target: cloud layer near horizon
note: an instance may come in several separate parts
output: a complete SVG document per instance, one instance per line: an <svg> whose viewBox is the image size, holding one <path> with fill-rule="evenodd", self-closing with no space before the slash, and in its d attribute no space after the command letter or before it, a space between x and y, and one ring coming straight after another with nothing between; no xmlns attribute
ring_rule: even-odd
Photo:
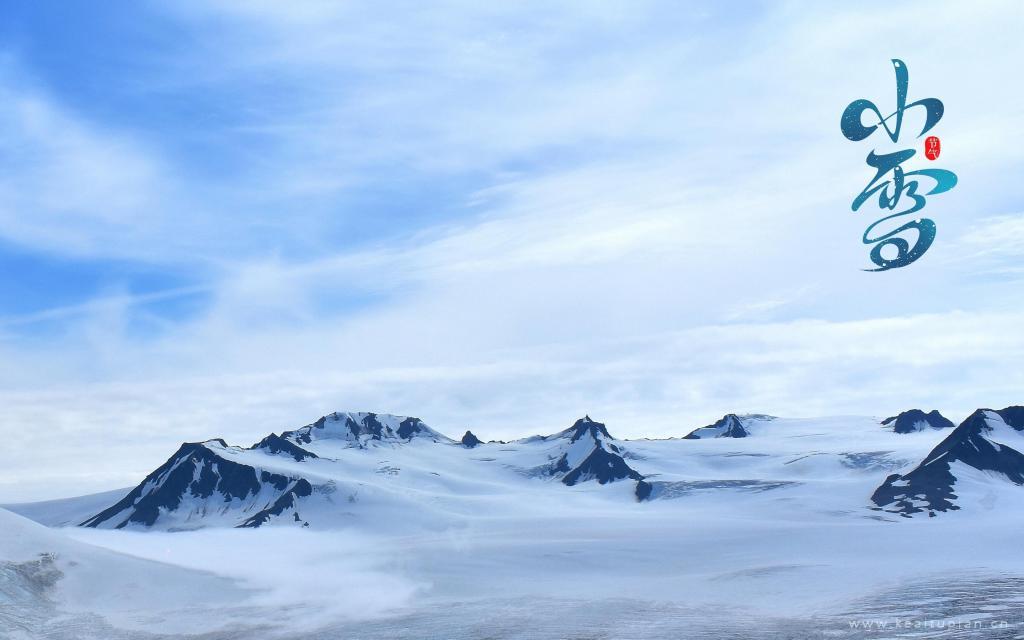
<svg viewBox="0 0 1024 640"><path fill-rule="evenodd" d="M0 231L11 283L40 270L59 274L35 287L49 296L10 289L0 324L1 500L50 497L132 484L184 441L220 436L242 445L338 409L414 414L451 435L471 427L483 437L506 438L562 428L587 411L623 437L679 435L730 410L790 415L887 414L916 405L961 416L978 406L1020 402L1022 242L1022 148L1007 142L1024 107L1014 78L1021 14L1012 3L960 8L917 2L883 12L837 12L800 4L721 9L711 4L489 8L449 5L388 11L306 4L214 2L165 9L140 4L133 36L154 46L114 51L90 63L112 76L101 95L77 90L64 67L49 68L15 37L0 45ZM940 227L936 244L921 262L898 272L871 275L860 236L870 219L849 214L849 202L866 180L866 148L842 139L838 117L847 102L862 95L889 104L894 89L889 58L897 54L911 67L911 97L938 96L946 103L942 165L957 171L962 183L926 210ZM76 272L96 274L88 286L60 286Z"/></svg>

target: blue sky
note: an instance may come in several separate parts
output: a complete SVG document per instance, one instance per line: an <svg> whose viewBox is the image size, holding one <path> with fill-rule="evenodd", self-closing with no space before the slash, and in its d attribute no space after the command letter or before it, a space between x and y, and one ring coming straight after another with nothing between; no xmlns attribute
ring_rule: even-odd
<svg viewBox="0 0 1024 640"><path fill-rule="evenodd" d="M563 427L587 412L623 436L680 434L732 410L803 416L852 413L882 416L907 407L938 408L958 418L976 407L1021 403L1021 258L1024 253L1024 149L1015 140L1024 105L1016 78L1023 13L1017 3L872 5L842 10L805 3L526 3L486 9L470 3L213 2L9 3L0 22L0 326L1 500L125 486L163 460L180 441L220 436L243 444L341 408L417 415L443 431L504 438ZM890 57L909 64L911 99L933 96L945 101L942 166L958 173L960 185L927 205L939 233L929 254L907 269L873 275L860 236L874 217L849 212L850 202L870 177L863 160L872 145L845 141L837 125L845 104L862 96L890 106L894 87Z"/></svg>

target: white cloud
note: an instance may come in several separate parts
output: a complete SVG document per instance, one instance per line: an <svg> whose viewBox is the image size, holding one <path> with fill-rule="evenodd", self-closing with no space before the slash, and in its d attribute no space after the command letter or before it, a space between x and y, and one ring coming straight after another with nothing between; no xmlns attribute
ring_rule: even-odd
<svg viewBox="0 0 1024 640"><path fill-rule="evenodd" d="M0 396L7 433L0 459L0 499L50 496L130 485L169 456L180 442L223 436L233 443L250 444L268 433L296 427L334 409L373 410L416 415L453 436L468 428L484 438L507 438L562 429L585 412L604 421L620 437L681 435L730 411L796 416L867 413L883 416L911 407L938 408L957 420L978 406L1002 407L1017 402L1024 377L1014 363L1024 357L1024 339L1016 329L1024 319L1021 314L957 313L849 322L804 321L710 326L616 340L563 340L555 344L440 352L428 349L439 316L420 316L430 332L405 339L395 331L395 318L370 316L340 334L326 323L297 334L284 330L246 335L254 350L236 353L237 342L216 350L207 342L201 370L184 376L174 361L186 355L168 348L133 354L133 380L4 391ZM450 315L452 334L471 333L479 322ZM411 314L424 314L424 307L412 306Z"/></svg>
<svg viewBox="0 0 1024 640"><path fill-rule="evenodd" d="M4 168L0 181L0 223L5 239L66 253L96 253L112 237L137 236L139 231L155 225L153 204L161 196L159 169L149 155L111 132L88 127L56 106L42 94L11 87L10 76L0 68L0 159Z"/></svg>
<svg viewBox="0 0 1024 640"><path fill-rule="evenodd" d="M965 248L974 252L974 257L996 254L1019 257L1024 251L1024 214L1016 214L995 216L981 220L961 237L960 241Z"/></svg>
<svg viewBox="0 0 1024 640"><path fill-rule="evenodd" d="M758 24L713 22L685 9L675 23L664 7L577 5L568 9L413 8L399 16L333 4L223 3L174 9L198 45L152 81L191 90L236 88L254 101L223 143L241 145L232 133L257 134L262 145L225 185L174 164L154 140L90 121L29 84L1 79L4 144L29 149L24 165L0 183L0 235L47 251L208 264L208 281L199 287L210 306L149 336L128 333L128 319L152 299L123 295L0 321L1 428L9 445L0 455L0 497L127 485L164 459L179 441L221 436L243 444L338 408L416 414L451 434L470 426L486 438L562 428L587 411L624 436L678 434L728 411L762 411L790 415L891 412L914 405L957 413L1018 401L1021 307L950 256L959 250L1016 252L1016 218L989 218L1016 189L992 167L1019 167L1019 151L993 144L989 134L1019 116L1019 88L990 78L1012 76L1020 44L1001 35L1017 14L1005 5L966 9L918 4L861 19L792 7L769 11ZM837 119L845 103L861 95L888 101L893 89L889 59L896 32L916 89L947 101L943 148L962 185L933 205L941 239L920 263L898 273L864 274L867 253L859 238L869 218L849 214L849 202L865 181L864 148L843 141ZM468 186L422 206L456 211L425 227L428 211L415 211L355 248L338 229L378 215L333 200L359 184L401 190L403 178L459 182ZM29 323L62 319L64 331L37 341L17 332ZM931 11L943 14L926 29L905 28Z"/></svg>

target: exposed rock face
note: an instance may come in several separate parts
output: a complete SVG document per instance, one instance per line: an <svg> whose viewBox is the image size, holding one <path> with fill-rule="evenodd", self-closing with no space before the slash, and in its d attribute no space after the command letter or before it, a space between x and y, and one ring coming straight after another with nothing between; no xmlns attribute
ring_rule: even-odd
<svg viewBox="0 0 1024 640"><path fill-rule="evenodd" d="M292 457L297 461L318 457L313 453L304 449L293 443L275 434L271 434L253 446L252 449L263 449L270 453L275 454L282 453Z"/></svg>
<svg viewBox="0 0 1024 640"><path fill-rule="evenodd" d="M740 438L746 437L750 435L749 431L745 428L740 417L735 414L730 413L711 425L696 429L685 436L685 439L719 438L725 437Z"/></svg>
<svg viewBox="0 0 1024 640"><path fill-rule="evenodd" d="M170 458L120 501L83 523L86 527L121 528L132 525L153 526L162 516L182 510L201 516L232 506L249 505L256 508L258 518L265 510L273 511L290 499L311 493L311 487L306 480L260 469L231 460L224 452L229 448L223 440L212 440L201 443L186 443Z"/></svg>
<svg viewBox="0 0 1024 640"><path fill-rule="evenodd" d="M433 430L417 418L373 413L336 412L321 418L311 424L292 431L287 431L281 434L282 438L299 445L307 444L319 439L342 440L358 447L398 444L416 439L423 439L438 442L452 442L449 438Z"/></svg>
<svg viewBox="0 0 1024 640"><path fill-rule="evenodd" d="M891 474L873 494L871 499L878 509L909 517L923 512L933 517L936 513L958 509L956 487L960 480L956 473L971 469L999 474L1018 486L1024 484L1024 413L1024 407L1014 406L998 411L979 409L957 427L918 465L907 474Z"/></svg>
<svg viewBox="0 0 1024 640"><path fill-rule="evenodd" d="M912 409L886 419L881 424L889 427L891 424L894 433L903 434L923 431L927 429L937 429L954 428L954 424L935 409L927 413L918 409Z"/></svg>
<svg viewBox="0 0 1024 640"><path fill-rule="evenodd" d="M568 486L573 486L582 482L595 481L600 484L629 479L639 482L635 493L638 499L645 499L650 492L649 488L642 488L638 485L644 478L641 474L629 466L623 456L621 449L604 424L592 420L588 415L574 422L573 427L545 439L560 442L561 454L550 467L550 472Z"/></svg>

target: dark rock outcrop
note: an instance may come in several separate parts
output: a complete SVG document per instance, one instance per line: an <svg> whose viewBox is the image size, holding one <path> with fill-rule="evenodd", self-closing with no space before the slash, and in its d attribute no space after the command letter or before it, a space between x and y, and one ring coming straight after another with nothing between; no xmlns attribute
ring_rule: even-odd
<svg viewBox="0 0 1024 640"><path fill-rule="evenodd" d="M299 461L318 457L317 455L297 445L292 442L272 433L257 444L253 445L252 449L260 449L272 454L284 453Z"/></svg>
<svg viewBox="0 0 1024 640"><path fill-rule="evenodd" d="M186 499L219 501L226 503L236 500L245 500L256 495L265 488L269 491L284 492L296 479L235 462L218 454L206 443L185 443L167 461L148 476L124 498L112 506L82 523L86 527L111 526L120 529L132 524L151 526L157 523L162 514L176 511ZM226 447L223 440L208 441Z"/></svg>
<svg viewBox="0 0 1024 640"><path fill-rule="evenodd" d="M935 409L927 413L919 409L912 409L883 420L881 424L885 426L892 425L893 432L899 434L913 433L927 429L937 429L954 428L954 424Z"/></svg>
<svg viewBox="0 0 1024 640"><path fill-rule="evenodd" d="M922 512L934 517L937 513L958 510L956 488L958 480L953 465L957 463L982 471L998 473L1016 485L1024 485L1024 454L1006 442L1006 436L1016 439L1016 432L1024 431L1024 408L1016 406L997 411L980 408L958 426L926 456L922 462L906 474L889 475L870 497L876 508L908 517Z"/></svg>
<svg viewBox="0 0 1024 640"><path fill-rule="evenodd" d="M430 428L418 418L404 417L395 425L396 416L387 416L372 413L335 413L322 417L313 423L292 431L282 432L281 437L299 445L310 444L313 440L322 438L347 441L358 447L364 447L370 444L380 444L408 442L415 438L425 438L438 442L452 442L448 438Z"/></svg>
<svg viewBox="0 0 1024 640"><path fill-rule="evenodd" d="M312 486L306 479L298 479L292 483L284 493L274 501L272 505L262 510L239 525L240 528L256 528L268 522L272 517L282 515L287 509L297 509L298 498L312 496ZM293 517L295 522L302 521L296 510Z"/></svg>
<svg viewBox="0 0 1024 640"><path fill-rule="evenodd" d="M722 437L742 438L750 435L749 431L745 428L740 417L735 414L726 414L726 415L711 425L696 429L685 436L684 439L720 438Z"/></svg>
<svg viewBox="0 0 1024 640"><path fill-rule="evenodd" d="M552 436L548 436L545 440L560 442L562 453L549 468L549 473L559 478L564 485L573 486L581 482L596 481L599 485L629 479L641 482L644 476L629 466L622 454L622 450L609 433L605 425L593 420L588 415L574 422L572 427ZM644 500L651 492L638 486L635 494L638 500Z"/></svg>

